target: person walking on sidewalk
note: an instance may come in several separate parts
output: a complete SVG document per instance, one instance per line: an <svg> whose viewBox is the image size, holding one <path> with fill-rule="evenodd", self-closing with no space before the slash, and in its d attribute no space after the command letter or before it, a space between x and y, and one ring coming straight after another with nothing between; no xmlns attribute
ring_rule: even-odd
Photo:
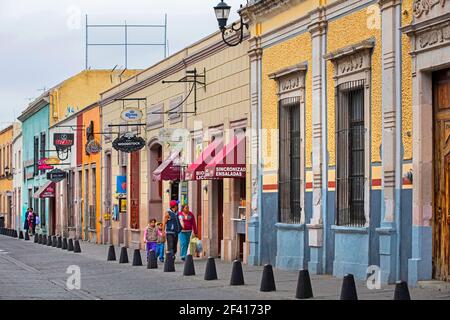
<svg viewBox="0 0 450 320"><path fill-rule="evenodd" d="M157 241L157 247L156 256L159 257L160 262L164 262L164 255L165 241L166 241L164 236L163 235L164 232L162 223L158 223L157 226L158 226L157 235L158 240Z"/></svg>
<svg viewBox="0 0 450 320"><path fill-rule="evenodd" d="M28 208L26 212L25 217L23 228L25 231L25 232L29 233L29 231L32 227L32 223L30 221L30 208Z"/></svg>
<svg viewBox="0 0 450 320"><path fill-rule="evenodd" d="M157 249L157 245L158 237L157 233L158 229L156 225L156 219L151 219L145 231L144 232L144 243L146 243L147 261L148 261L150 255L150 251L153 250L156 254Z"/></svg>
<svg viewBox="0 0 450 320"><path fill-rule="evenodd" d="M167 252L171 254L174 260L177 252L178 239L178 235L181 230L181 226L177 216L178 208L178 202L175 200L170 200L170 209L166 213L164 217L163 223L163 227L164 233L162 234L166 237L167 245Z"/></svg>
<svg viewBox="0 0 450 320"><path fill-rule="evenodd" d="M185 260L190 241L192 233L192 231L195 238L197 234L197 228L194 214L189 210L189 206L186 204L182 206L182 210L178 214L178 218L179 218L182 229L180 233L180 238L181 258L183 261Z"/></svg>

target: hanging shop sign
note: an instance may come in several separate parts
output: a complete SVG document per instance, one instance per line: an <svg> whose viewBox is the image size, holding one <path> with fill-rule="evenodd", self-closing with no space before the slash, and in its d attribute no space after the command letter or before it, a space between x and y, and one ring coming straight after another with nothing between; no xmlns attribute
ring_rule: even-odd
<svg viewBox="0 0 450 320"><path fill-rule="evenodd" d="M55 157L51 157L46 159L46 164L49 165L57 165L61 163L61 160L59 158Z"/></svg>
<svg viewBox="0 0 450 320"><path fill-rule="evenodd" d="M58 182L62 181L67 178L67 172L59 169L55 169L47 173L47 179L53 182Z"/></svg>
<svg viewBox="0 0 450 320"><path fill-rule="evenodd" d="M129 153L134 152L140 150L145 147L145 140L141 137L136 136L136 134L129 132L128 132L113 141L113 147L115 150L124 152Z"/></svg>
<svg viewBox="0 0 450 320"><path fill-rule="evenodd" d="M139 121L143 118L143 114L142 111L136 108L127 108L122 111L121 116L122 120L127 121L125 122L134 121Z"/></svg>
<svg viewBox="0 0 450 320"><path fill-rule="evenodd" d="M94 140L91 140L87 142L86 147L86 152L88 155L97 154L101 151L101 145L98 141Z"/></svg>
<svg viewBox="0 0 450 320"><path fill-rule="evenodd" d="M70 147L74 145L74 134L72 133L54 133L54 137L53 142L54 140L54 146L58 149L65 149Z"/></svg>
<svg viewBox="0 0 450 320"><path fill-rule="evenodd" d="M38 161L38 170L50 170L54 169L54 167L48 164L47 163L47 158L43 158L39 160Z"/></svg>
<svg viewBox="0 0 450 320"><path fill-rule="evenodd" d="M120 198L119 201L119 212L122 213L126 213L127 211L127 199L125 198Z"/></svg>

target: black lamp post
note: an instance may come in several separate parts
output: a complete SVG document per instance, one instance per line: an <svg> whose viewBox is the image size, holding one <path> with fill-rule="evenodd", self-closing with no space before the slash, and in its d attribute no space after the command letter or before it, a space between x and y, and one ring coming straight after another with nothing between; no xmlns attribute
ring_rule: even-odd
<svg viewBox="0 0 450 320"><path fill-rule="evenodd" d="M244 23L242 16L240 14L240 22L238 23L234 22L231 27L227 28L227 22L230 14L231 6L227 5L223 0L214 8L215 13L222 35L223 40L227 45L232 47L238 45L243 42L244 34L244 27L248 29L248 24ZM239 33L239 36L236 42L229 42L225 36L227 32L230 33Z"/></svg>

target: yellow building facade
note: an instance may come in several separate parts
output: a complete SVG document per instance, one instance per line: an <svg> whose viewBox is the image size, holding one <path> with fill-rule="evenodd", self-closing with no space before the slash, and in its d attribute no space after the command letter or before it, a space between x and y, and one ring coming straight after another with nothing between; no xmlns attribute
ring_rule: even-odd
<svg viewBox="0 0 450 320"><path fill-rule="evenodd" d="M262 0L249 2L240 12L250 28L251 95L261 99L252 99L251 113L256 115L251 125L259 131L258 143L253 146L255 168L252 172L252 203L257 204L250 226L250 263L255 264L271 263L282 269L308 269L314 273L326 273L340 276L350 273L365 280L368 266L379 266L382 281L409 280L413 283L431 276L431 259L418 271L415 257L418 234L429 231L418 231L413 212L414 137L413 123L414 71L411 40L403 31L430 12L428 19L446 16L447 4L438 2L426 10L419 1L342 1Z"/></svg>
<svg viewBox="0 0 450 320"><path fill-rule="evenodd" d="M13 174L12 154L13 134L13 126L11 125L0 131L0 215L5 228L13 228L15 224L13 220L12 210L13 200L13 180L12 182Z"/></svg>

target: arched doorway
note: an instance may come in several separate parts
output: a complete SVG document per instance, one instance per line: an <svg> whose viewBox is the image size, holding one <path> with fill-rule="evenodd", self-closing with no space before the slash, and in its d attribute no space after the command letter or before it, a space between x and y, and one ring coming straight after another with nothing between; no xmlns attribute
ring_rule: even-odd
<svg viewBox="0 0 450 320"><path fill-rule="evenodd" d="M148 220L154 218L158 221L161 221L162 217L162 181L154 181L152 174L155 169L157 169L162 162L162 146L158 141L153 141L149 143L148 154L148 176L147 174L148 182Z"/></svg>

